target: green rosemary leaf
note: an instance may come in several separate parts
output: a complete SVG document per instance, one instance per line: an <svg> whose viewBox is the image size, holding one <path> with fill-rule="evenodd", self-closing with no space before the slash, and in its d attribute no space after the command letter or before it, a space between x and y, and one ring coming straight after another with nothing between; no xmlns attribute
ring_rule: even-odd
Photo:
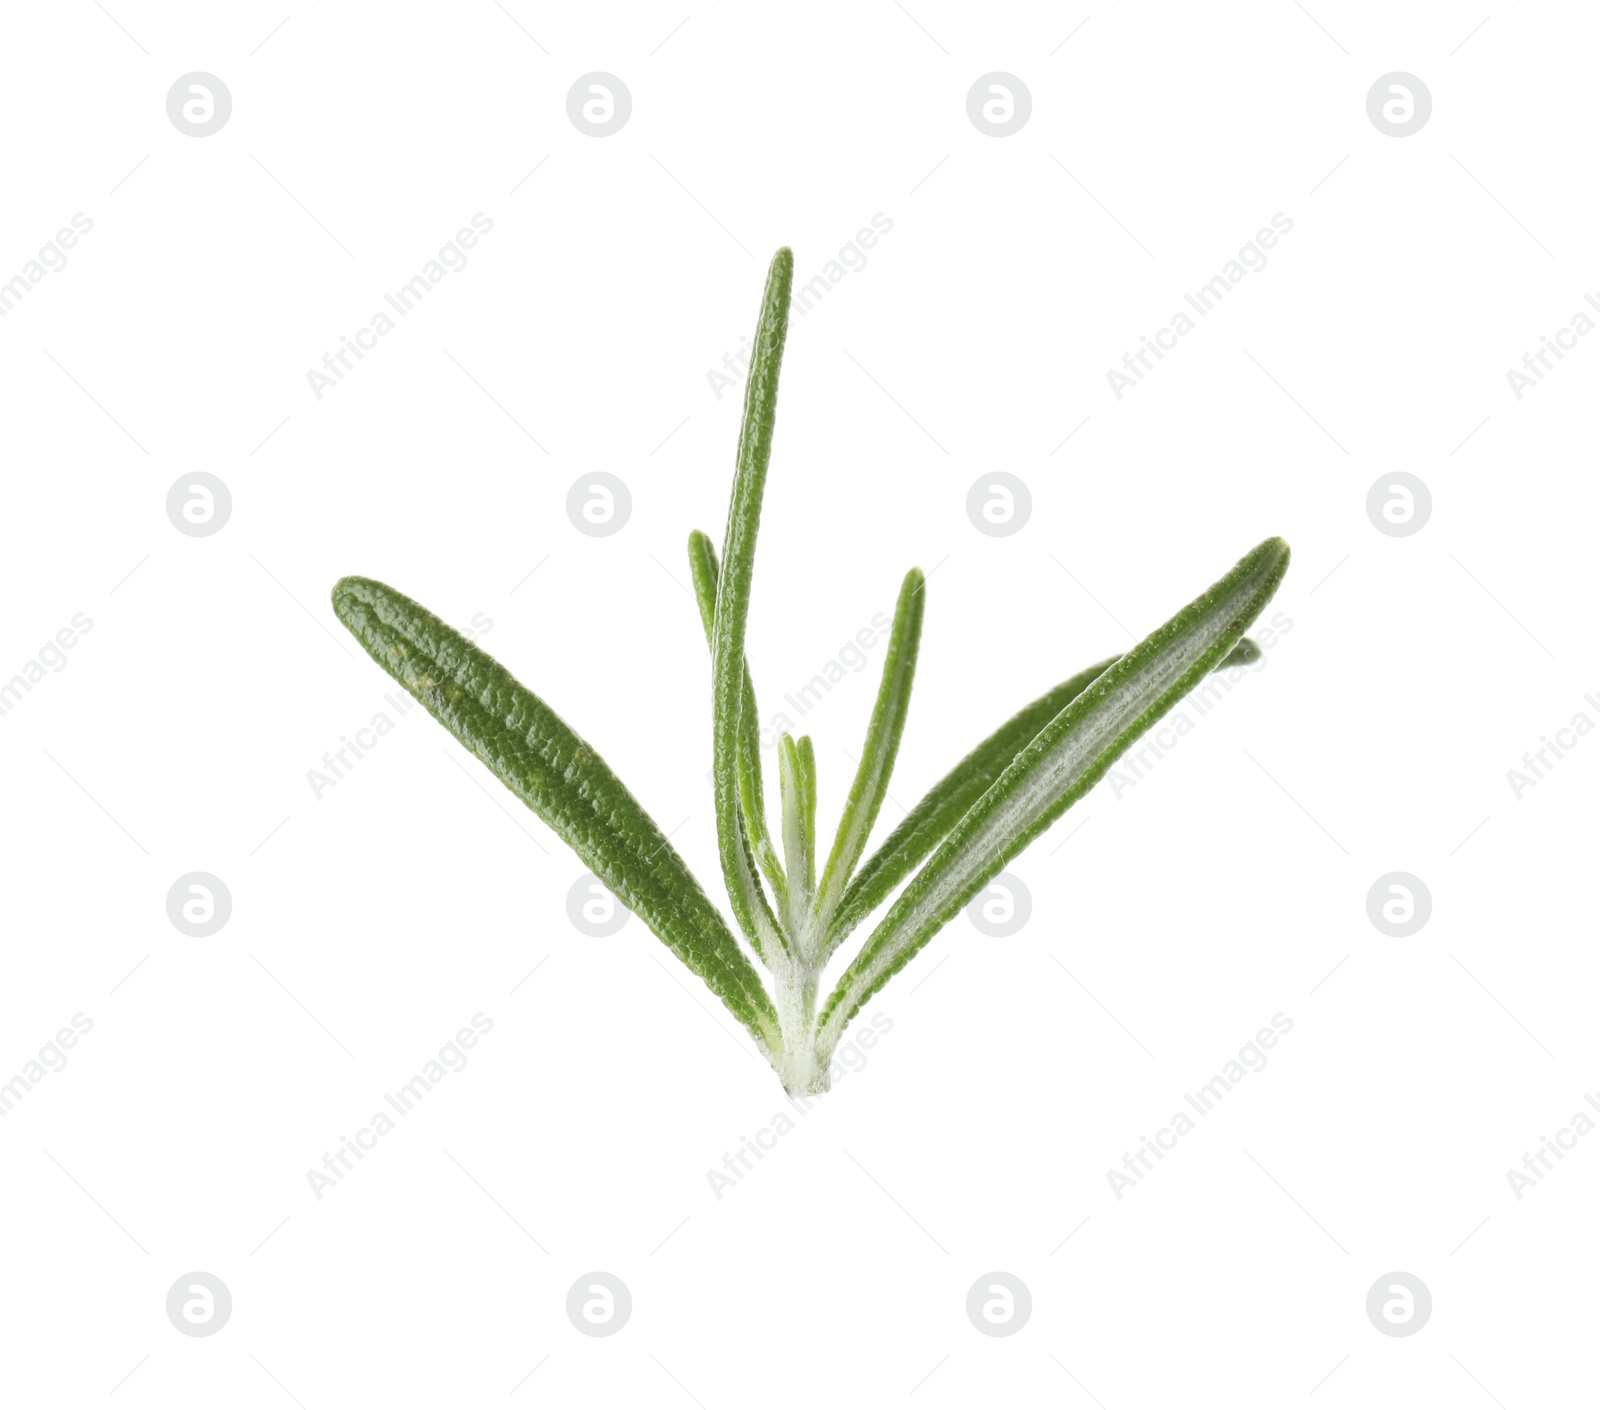
<svg viewBox="0 0 1600 1410"><path fill-rule="evenodd" d="M760 727L752 676L746 659L739 736L739 791L742 820L750 850L773 890L780 914L787 910L787 884L783 866L770 839L766 819L760 751ZM690 534L689 553L693 583L708 646L712 644L719 568L715 551L708 537L697 529Z"/></svg>
<svg viewBox="0 0 1600 1410"><path fill-rule="evenodd" d="M796 934L809 908L815 888L815 798L814 756L809 770L800 745L784 732L779 741L779 764L783 825L782 834L789 895L792 908L790 931Z"/></svg>
<svg viewBox="0 0 1600 1410"><path fill-rule="evenodd" d="M768 273L747 380L745 406L719 576L713 629L713 774L720 859L731 902L738 921L769 965L778 962L779 949L787 953L788 941L779 930L753 868L741 818L739 752L745 701L745 640L757 534L774 427L776 402L793 276L793 255L786 247L775 255Z"/></svg>
<svg viewBox="0 0 1600 1410"><path fill-rule="evenodd" d="M1289 562L1289 547L1280 539L1268 539L1243 558L1228 574L1093 680L1023 750L963 816L878 925L829 996L817 1021L818 1051L826 1057L857 1010L1002 868L1102 777L1115 761L1229 653L1278 587Z"/></svg>
<svg viewBox="0 0 1600 1410"><path fill-rule="evenodd" d="M405 595L369 578L345 577L332 590L334 611L369 655L575 851L581 861L710 988L769 1054L783 1051L777 1015L757 973L739 943L659 827L598 754L546 704L491 657Z"/></svg>
<svg viewBox="0 0 1600 1410"><path fill-rule="evenodd" d="M806 829L806 847L815 857L815 814L817 798L817 772L814 748L809 736L803 735L796 741L797 761L802 772L804 793L806 801L805 823Z"/></svg>
<svg viewBox="0 0 1600 1410"><path fill-rule="evenodd" d="M1024 707L962 759L910 811L860 869L847 890L830 927L828 949L832 950L930 853L1039 732L1118 658L1113 656L1074 675Z"/></svg>
<svg viewBox="0 0 1600 1410"><path fill-rule="evenodd" d="M1093 681L1120 658L1113 656L1077 673L1024 707L969 753L918 802L860 868L846 890L828 930L825 955L830 954L938 844L1035 736ZM1257 661L1262 653L1254 641L1245 637L1214 670L1219 671Z"/></svg>
<svg viewBox="0 0 1600 1410"><path fill-rule="evenodd" d="M885 795L903 731L912 690L926 595L924 577L919 569L912 569L903 581L887 645L879 689L858 768L818 890L813 913L818 949L867 841Z"/></svg>

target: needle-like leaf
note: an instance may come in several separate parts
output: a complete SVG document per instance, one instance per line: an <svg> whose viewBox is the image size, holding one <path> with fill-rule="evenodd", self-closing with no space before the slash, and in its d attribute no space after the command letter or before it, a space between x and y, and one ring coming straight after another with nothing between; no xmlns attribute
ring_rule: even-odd
<svg viewBox="0 0 1600 1410"><path fill-rule="evenodd" d="M796 742L798 764L802 774L804 793L807 805L807 847L815 857L815 811L817 796L817 770L813 743L808 735L803 735Z"/></svg>
<svg viewBox="0 0 1600 1410"><path fill-rule="evenodd" d="M764 487L771 451L779 377L786 334L793 270L793 254L787 247L779 250L769 268L747 380L745 406L726 530L713 627L713 774L720 860L736 918L769 965L777 964L789 945L777 925L755 873L741 817L739 762L745 691L745 639L755 551Z"/></svg>
<svg viewBox="0 0 1600 1410"><path fill-rule="evenodd" d="M913 807L853 877L829 927L824 957L831 955L837 947L933 849L1038 733L1092 682L1120 658L1113 656L1076 674L1027 705L969 753ZM1261 655L1258 645L1245 637L1214 670L1218 671L1255 662Z"/></svg>
<svg viewBox="0 0 1600 1410"><path fill-rule="evenodd" d="M1281 539L1268 539L1243 558L1232 571L1101 674L1040 731L965 814L891 908L839 980L817 1019L818 1051L824 1061L857 1010L1009 861L1102 777L1115 761L1228 654L1277 588L1288 565L1289 549Z"/></svg>
<svg viewBox="0 0 1600 1410"><path fill-rule="evenodd" d="M765 811L760 745L760 727L752 676L746 660L744 671L744 693L741 708L738 767L741 816L750 850L774 891L780 913L787 911L787 886L784 868L769 837ZM691 532L688 549L696 598L708 646L712 646L719 569L715 550L707 536L698 530Z"/></svg>
<svg viewBox="0 0 1600 1410"><path fill-rule="evenodd" d="M346 577L333 588L334 612L373 658L577 853L579 859L693 971L698 974L770 1055L782 1052L775 1007L742 948L659 827L598 754L541 699L518 682L502 665L408 597L370 578Z"/></svg>
<svg viewBox="0 0 1600 1410"><path fill-rule="evenodd" d="M795 933L808 912L815 889L815 813L816 804L814 758L808 736L797 742L784 732L779 741L784 856L791 906L791 933Z"/></svg>
<svg viewBox="0 0 1600 1410"><path fill-rule="evenodd" d="M819 951L830 920L861 855L886 793L906 718L913 683L926 595L924 574L913 568L903 580L887 645L879 689L861 757L832 850L818 886L814 910L815 944Z"/></svg>

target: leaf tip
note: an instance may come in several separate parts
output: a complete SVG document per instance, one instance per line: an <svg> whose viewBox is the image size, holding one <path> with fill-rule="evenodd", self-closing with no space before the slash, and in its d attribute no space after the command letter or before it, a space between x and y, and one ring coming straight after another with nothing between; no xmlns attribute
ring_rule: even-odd
<svg viewBox="0 0 1600 1410"><path fill-rule="evenodd" d="M794 268L794 256L789 246L783 246L775 253L769 266L767 285L769 301L783 312L783 323L787 322L786 314L792 287Z"/></svg>
<svg viewBox="0 0 1600 1410"><path fill-rule="evenodd" d="M1275 593L1287 570L1291 554L1290 546L1282 537L1274 536L1264 540L1241 559L1236 570L1244 570L1248 575L1261 581L1265 587L1268 597Z"/></svg>
<svg viewBox="0 0 1600 1410"><path fill-rule="evenodd" d="M331 601L335 612L339 619L348 626L355 609L370 599L371 589L376 585L373 579L348 574L336 582L331 593Z"/></svg>

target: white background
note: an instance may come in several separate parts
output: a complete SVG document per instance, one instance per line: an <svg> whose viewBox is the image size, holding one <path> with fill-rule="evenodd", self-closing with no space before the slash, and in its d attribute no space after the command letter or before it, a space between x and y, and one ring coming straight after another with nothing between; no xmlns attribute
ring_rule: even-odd
<svg viewBox="0 0 1600 1410"><path fill-rule="evenodd" d="M1592 14L1580 5L1255 3L1218 7L710 6L303 6L183 6L118 1L7 12L5 280L82 211L94 229L0 321L7 460L1 678L83 611L94 627L0 722L7 885L0 1075L16 1073L77 1012L94 1029L0 1121L6 1398L18 1404L152 1406L533 1403L1021 1405L1557 1405L1591 1381L1598 1134L1517 1199L1506 1176L1600 1086L1588 799L1600 753L1591 735L1518 799L1506 773L1600 689L1592 617L1594 339L1517 400L1504 375L1597 289ZM994 940L960 917L868 1007L893 1028L720 1200L706 1174L788 1107L747 1037L637 921L599 941L567 920L577 861L418 709L319 799L306 776L395 689L337 625L327 593L345 572L379 576L464 627L595 743L720 898L709 785L709 669L682 550L691 527L721 535L740 403L706 378L752 329L767 258L788 243L808 280L880 212L894 228L791 332L751 619L751 657L766 717L892 600L913 562L931 572L918 690L881 828L1023 701L1150 630L1268 533L1290 540L1295 561L1273 607L1292 622L1265 661L1134 788L1102 786L1012 866L1034 901L1022 932ZM305 1176L477 1012L494 1029L401 1126L319 1201ZM1120 401L1105 376L1280 211L1294 223L1267 262ZM305 376L480 211L494 228L418 309L319 401ZM1277 1012L1293 1032L1120 1201L1106 1175ZM881 648L808 716L831 830L869 714ZM581 1337L564 1313L568 1287L597 1268L628 1284L633 1317L614 1338ZM235 1309L217 1336L181 1337L164 1314L167 1288L192 1269L225 1281ZM964 1312L968 1288L991 1269L1025 1281L1034 1313L1017 1336L980 1337ZM968 487L1002 469L1031 487L1033 516L1015 537L986 538L966 518ZM1369 1286L1400 1269L1432 1290L1433 1317L1415 1337L1380 1336L1364 1311ZM566 517L568 487L594 470L624 479L634 507L622 533L588 539ZM1425 480L1434 510L1420 534L1386 537L1366 517L1368 487L1396 470ZM221 477L234 505L220 534L187 538L166 517L168 487L197 470ZM1426 881L1433 917L1403 940L1368 921L1368 887L1396 869ZM1368 121L1367 89L1400 69L1432 90L1428 126L1397 140ZM174 928L164 898L192 870L225 880L233 916L207 940ZM568 121L567 89L596 69L627 83L632 118L603 140ZM231 120L201 140L168 121L167 89L195 69L227 83ZM1028 85L1032 118L1003 140L968 121L967 90L995 69Z"/></svg>

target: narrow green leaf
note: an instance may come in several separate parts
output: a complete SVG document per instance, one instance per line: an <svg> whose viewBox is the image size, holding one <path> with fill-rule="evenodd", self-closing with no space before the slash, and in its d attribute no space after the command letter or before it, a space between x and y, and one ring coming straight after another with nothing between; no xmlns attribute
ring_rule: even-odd
<svg viewBox="0 0 1600 1410"><path fill-rule="evenodd" d="M770 966L787 947L758 882L741 820L738 760L745 698L745 641L755 549L774 426L777 395L793 276L793 255L785 247L777 252L769 268L747 380L745 405L719 576L713 627L713 774L720 859L735 916Z"/></svg>
<svg viewBox="0 0 1600 1410"><path fill-rule="evenodd" d="M961 760L910 811L860 869L847 890L830 927L828 949L832 950L929 854L1041 730L1119 657L1111 657L1074 675L1023 708Z"/></svg>
<svg viewBox="0 0 1600 1410"><path fill-rule="evenodd" d="M863 751L831 852L819 883L814 911L816 930L823 936L862 853L886 793L907 714L915 672L926 595L924 575L915 567L904 578L888 641L879 688Z"/></svg>
<svg viewBox="0 0 1600 1410"><path fill-rule="evenodd" d="M752 676L746 659L739 739L739 789L742 819L750 849L776 896L780 913L787 909L787 888L784 870L769 836L766 818L760 750L760 727ZM689 557L697 601L708 646L712 645L719 568L715 549L706 535L695 529L689 538Z"/></svg>
<svg viewBox="0 0 1600 1410"><path fill-rule="evenodd" d="M739 943L659 827L598 754L541 699L518 682L502 665L408 597L375 580L346 576L332 590L334 611L369 655L575 851L581 861L697 975L771 1054L783 1050L775 1007Z"/></svg>
<svg viewBox="0 0 1600 1410"><path fill-rule="evenodd" d="M802 751L802 744L809 753L809 738L798 743L784 732L779 741L784 856L791 909L791 933L797 933L798 924L808 912L815 889L815 796L814 755L808 762Z"/></svg>
<svg viewBox="0 0 1600 1410"><path fill-rule="evenodd" d="M813 745L809 735L803 735L796 741L797 751L797 760L802 772L804 790L807 801L806 824L806 847L815 857L815 814L817 798L817 770Z"/></svg>
<svg viewBox="0 0 1600 1410"><path fill-rule="evenodd" d="M849 885L829 927L825 954L830 954L933 849L1033 738L1093 681L1120 658L1113 656L1076 674L1027 705L969 753L918 802L860 868ZM1260 647L1246 637L1215 668L1216 672L1252 663L1261 657Z"/></svg>
<svg viewBox="0 0 1600 1410"><path fill-rule="evenodd" d="M1289 548L1281 539L1268 539L1241 560L1233 570L1101 674L1043 728L965 814L891 908L839 980L818 1019L819 1051L827 1055L857 1010L999 871L1103 776L1116 760L1229 653L1278 587L1288 566Z"/></svg>

